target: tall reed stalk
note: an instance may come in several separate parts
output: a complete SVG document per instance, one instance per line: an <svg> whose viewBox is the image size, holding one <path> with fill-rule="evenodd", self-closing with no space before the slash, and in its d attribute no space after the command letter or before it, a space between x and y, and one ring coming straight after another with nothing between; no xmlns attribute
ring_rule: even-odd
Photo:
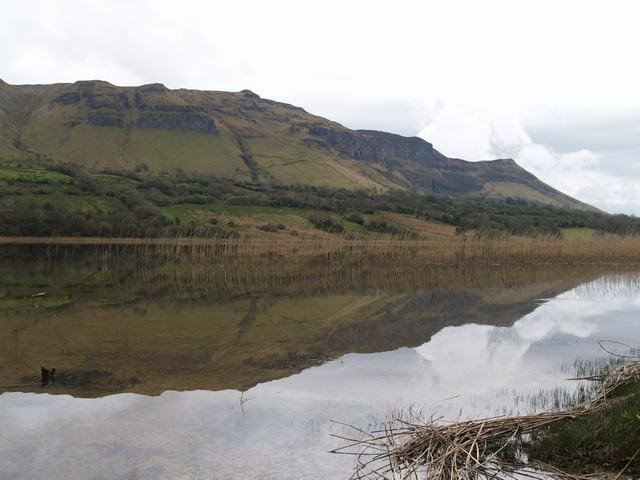
<svg viewBox="0 0 640 480"><path fill-rule="evenodd" d="M187 256L193 261L203 263L224 259L240 264L251 265L285 261L290 262L308 261L315 265L336 264L351 267L377 266L438 265L460 266L475 265L503 265L592 264L607 265L640 264L640 237L607 235L597 236L590 239L565 239L560 237L539 235L524 237L501 235L463 236L419 238L382 236L351 239L330 235L319 235L312 237L283 237L202 238L192 235L167 238L0 238L0 244L36 244L57 246L91 245L104 247L107 252L115 247L140 251L150 258L176 259Z"/></svg>

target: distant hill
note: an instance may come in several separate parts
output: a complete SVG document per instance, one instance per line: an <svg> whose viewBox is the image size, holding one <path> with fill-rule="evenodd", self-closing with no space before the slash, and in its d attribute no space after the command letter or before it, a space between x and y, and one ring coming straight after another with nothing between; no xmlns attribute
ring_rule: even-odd
<svg viewBox="0 0 640 480"><path fill-rule="evenodd" d="M186 172L210 174L232 179L287 185L298 184L381 191L399 189L454 197L479 196L506 198L583 210L596 210L550 187L509 159L474 162L448 158L423 139L369 130L350 130L335 122L310 114L298 107L262 98L248 90L237 92L202 91L181 89L171 90L158 83L136 87L118 87L103 81L79 81L72 84L30 85L13 86L0 80L0 160L47 159L83 165L91 170L117 169L124 170L174 171L179 168Z"/></svg>

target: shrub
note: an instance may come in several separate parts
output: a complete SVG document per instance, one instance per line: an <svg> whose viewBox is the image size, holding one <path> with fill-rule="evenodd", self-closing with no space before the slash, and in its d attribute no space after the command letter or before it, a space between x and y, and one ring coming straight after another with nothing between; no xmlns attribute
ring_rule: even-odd
<svg viewBox="0 0 640 480"><path fill-rule="evenodd" d="M363 217L358 213L354 212L351 212L344 215L343 218L348 221L360 225L364 225L365 222Z"/></svg>
<svg viewBox="0 0 640 480"><path fill-rule="evenodd" d="M270 223L263 225L259 228L263 231L272 233L276 232L280 230L279 225L273 224L274 223Z"/></svg>
<svg viewBox="0 0 640 480"><path fill-rule="evenodd" d="M324 231L331 233L340 233L344 231L344 226L340 223L335 221L332 217L328 216L320 215L315 215L309 219L312 224L317 228Z"/></svg>
<svg viewBox="0 0 640 480"><path fill-rule="evenodd" d="M370 231L381 233L390 234L399 234L403 232L400 229L394 225L388 224L387 222L379 220L372 220L365 225L365 228Z"/></svg>

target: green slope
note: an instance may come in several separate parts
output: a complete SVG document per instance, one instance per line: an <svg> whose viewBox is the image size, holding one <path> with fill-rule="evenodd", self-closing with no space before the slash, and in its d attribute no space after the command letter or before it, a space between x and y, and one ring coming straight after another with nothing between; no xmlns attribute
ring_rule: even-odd
<svg viewBox="0 0 640 480"><path fill-rule="evenodd" d="M226 178L257 183L289 185L295 184L378 191L400 189L458 197L469 196L511 197L532 202L579 209L592 208L542 183L511 160L475 162L447 158L422 139L374 131L350 130L334 122L310 114L298 107L261 98L249 91L230 92L171 90L159 84L130 87L118 87L102 81L83 81L67 84L12 86L0 81L0 161L37 158L79 164L94 170L112 169L131 170L142 168L157 172L181 170L191 173L213 174Z"/></svg>

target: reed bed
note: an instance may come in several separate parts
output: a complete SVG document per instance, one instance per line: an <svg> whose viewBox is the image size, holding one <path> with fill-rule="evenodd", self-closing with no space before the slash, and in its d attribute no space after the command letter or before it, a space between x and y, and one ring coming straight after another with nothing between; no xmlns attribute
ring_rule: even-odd
<svg viewBox="0 0 640 480"><path fill-rule="evenodd" d="M617 401L614 397L616 390L632 382L640 381L640 358L614 367L603 376L589 378L603 382L593 399L563 411L542 413L524 416L505 416L465 421L448 424L443 422L441 418L430 418L426 421L413 423L397 418L397 425L380 431L368 432L356 427L348 426L362 436L355 438L335 435L348 443L332 452L355 455L357 459L355 470L351 478L393 480L409 479L440 480L467 479L541 478L574 479L587 478L561 471L551 466L536 463L528 464L516 454L504 455L521 436L534 433L544 427L608 409Z"/></svg>
<svg viewBox="0 0 640 480"><path fill-rule="evenodd" d="M330 263L358 267L369 264L383 265L387 264L404 265L409 264L436 265L487 265L506 264L535 265L558 264L640 264L640 236L628 236L602 235L587 239L565 239L561 237L540 235L527 236L491 235L412 238L408 236L375 236L350 239L329 234L310 237L293 237L276 235L272 237L204 238L193 236L178 236L171 238L79 238L71 237L49 238L42 237L0 238L0 245L43 245L53 248L64 246L100 246L107 252L114 249L145 250L149 257L175 259L188 255L194 262L211 262L222 258L245 264L265 263L281 261L294 262L309 261L317 264Z"/></svg>
<svg viewBox="0 0 640 480"><path fill-rule="evenodd" d="M294 239L279 243L264 240L230 239L191 244L181 239L161 244L152 243L8 245L0 250L4 262L40 261L50 276L77 266L110 273L105 278L119 278L118 282L131 281L141 288L169 288L179 293L201 293L227 295L258 294L264 292L284 294L316 294L370 290L432 289L513 287L544 282L561 283L568 288L607 275L618 273L622 275L637 271L637 265L632 262L515 262L497 261L497 256L486 260L458 262L462 255L447 255L429 250L427 241L402 240L392 244L385 240L349 241L336 241L329 238L319 238L312 241L308 239ZM444 248L441 241L436 243L437 248Z"/></svg>

